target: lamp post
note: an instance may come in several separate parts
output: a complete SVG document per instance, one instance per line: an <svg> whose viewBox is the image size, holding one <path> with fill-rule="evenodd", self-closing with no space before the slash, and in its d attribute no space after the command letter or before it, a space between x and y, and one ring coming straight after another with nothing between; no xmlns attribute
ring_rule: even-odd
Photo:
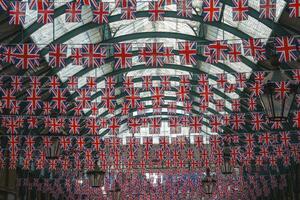
<svg viewBox="0 0 300 200"><path fill-rule="evenodd" d="M59 142L58 138L52 138L51 140L51 144L50 148L47 148L46 151L46 159L55 160L53 159L58 159L60 154L60 151Z"/></svg>
<svg viewBox="0 0 300 200"><path fill-rule="evenodd" d="M98 164L96 162L96 166L94 170L90 171L87 172L87 175L89 179L90 185L95 188L102 187L104 184L105 172L101 170Z"/></svg>
<svg viewBox="0 0 300 200"><path fill-rule="evenodd" d="M214 190L215 190L216 184L216 180L214 176L211 176L210 171L209 167L208 169L207 167L206 174L206 175L202 181L202 182L204 193L210 196L211 196Z"/></svg>
<svg viewBox="0 0 300 200"><path fill-rule="evenodd" d="M289 88L287 88L288 92L288 94L283 96L279 95L276 94L276 88L278 88L275 83L283 82L287 82L290 80L288 76L283 72L279 70L278 70L270 72L265 78L264 81L264 92L260 97L261 102L268 117L270 121L287 121L288 117L291 107L296 95L297 89L298 86L294 84L289 84Z"/></svg>

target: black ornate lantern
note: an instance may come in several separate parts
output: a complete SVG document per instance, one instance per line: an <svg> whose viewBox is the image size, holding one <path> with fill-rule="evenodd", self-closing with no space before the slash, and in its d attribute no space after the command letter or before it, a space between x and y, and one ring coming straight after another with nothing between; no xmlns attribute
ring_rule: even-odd
<svg viewBox="0 0 300 200"><path fill-rule="evenodd" d="M106 171L102 171L97 163L96 162L96 166L94 170L90 171L87 172L87 175L91 186L94 187L100 187L104 186L105 172Z"/></svg>
<svg viewBox="0 0 300 200"><path fill-rule="evenodd" d="M58 159L60 154L60 152L59 139L57 138L52 138L51 140L51 144L50 148L47 148L46 151L46 159Z"/></svg>
<svg viewBox="0 0 300 200"><path fill-rule="evenodd" d="M230 152L229 148L226 148L225 146L224 151L224 159L222 167L221 165L221 170L222 174L227 175L228 175L232 174L234 169L230 162L230 154L229 150Z"/></svg>
<svg viewBox="0 0 300 200"><path fill-rule="evenodd" d="M266 113L268 117L271 121L286 121L288 118L289 113L293 102L295 98L297 89L297 85L291 84L289 84L289 93L283 97L276 97L276 91L275 93L276 83L283 82L287 82L290 80L288 76L283 72L279 70L278 70L270 72L265 78L264 83L264 92L260 97L263 106Z"/></svg>
<svg viewBox="0 0 300 200"><path fill-rule="evenodd" d="M214 176L211 176L210 171L209 167L208 169L207 167L206 175L202 181L203 189L205 194L210 195L208 196L212 195L213 191L215 190L216 184L216 180Z"/></svg>
<svg viewBox="0 0 300 200"><path fill-rule="evenodd" d="M114 187L114 189L110 190L112 196L112 200L120 200L121 198L121 188L118 182L115 180Z"/></svg>

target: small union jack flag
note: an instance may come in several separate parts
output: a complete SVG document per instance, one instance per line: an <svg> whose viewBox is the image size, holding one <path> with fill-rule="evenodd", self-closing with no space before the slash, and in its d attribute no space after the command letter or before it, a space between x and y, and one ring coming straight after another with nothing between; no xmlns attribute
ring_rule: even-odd
<svg viewBox="0 0 300 200"><path fill-rule="evenodd" d="M15 2L10 2L10 6L8 12L8 13L10 17L9 24L19 25L22 24L22 25L25 24L26 7L26 3L25 2L13 1Z"/></svg>
<svg viewBox="0 0 300 200"><path fill-rule="evenodd" d="M139 53L139 58L140 62L146 62L146 65L149 66L160 67L164 65L164 48L163 43L147 43L145 48L142 49Z"/></svg>
<svg viewBox="0 0 300 200"><path fill-rule="evenodd" d="M290 13L289 12L289 17L300 17L300 0L289 0L288 6Z"/></svg>
<svg viewBox="0 0 300 200"><path fill-rule="evenodd" d="M0 11L7 11L8 10L8 6L7 3L9 3L5 0L0 0Z"/></svg>
<svg viewBox="0 0 300 200"><path fill-rule="evenodd" d="M81 53L83 60L83 65L87 67L90 67L95 68L99 67L105 63L106 53L106 48L101 47L99 44L86 44L82 46Z"/></svg>
<svg viewBox="0 0 300 200"><path fill-rule="evenodd" d="M165 10L163 8L160 4L160 3L156 1L154 2L149 2L149 9L148 11L150 15L149 18L150 21L163 21L164 19Z"/></svg>
<svg viewBox="0 0 300 200"><path fill-rule="evenodd" d="M266 51L264 46L260 39L249 38L248 40L243 40L243 42L244 52L245 56L251 56L255 59L254 60L260 61L258 60L264 60L266 59L265 52Z"/></svg>
<svg viewBox="0 0 300 200"><path fill-rule="evenodd" d="M36 112L36 110L41 108L41 101L40 90L36 89L30 89L32 90L27 90L28 95L27 98L27 102L29 103L27 107L29 113L32 114L33 114L35 110Z"/></svg>
<svg viewBox="0 0 300 200"><path fill-rule="evenodd" d="M260 8L259 6L260 10L259 11L260 13L259 17L262 18L274 20L276 16L276 0L260 0Z"/></svg>
<svg viewBox="0 0 300 200"><path fill-rule="evenodd" d="M178 53L180 57L181 64L186 65L194 65L198 62L196 60L197 50L197 43L195 42L179 42L178 45Z"/></svg>
<svg viewBox="0 0 300 200"><path fill-rule="evenodd" d="M193 12L192 5L192 0L178 0L177 9L177 15L183 17L192 18L192 10Z"/></svg>
<svg viewBox="0 0 300 200"><path fill-rule="evenodd" d="M297 60L297 59L299 56L299 52L297 48L296 39L295 41L294 37L276 37L275 40L275 46L277 54L279 54L279 61L282 62L288 62Z"/></svg>
<svg viewBox="0 0 300 200"><path fill-rule="evenodd" d="M81 48L71 48L71 57L70 55L72 62L72 64L75 65L82 65L83 63L83 57Z"/></svg>
<svg viewBox="0 0 300 200"><path fill-rule="evenodd" d="M13 53L13 63L16 64L16 67L23 69L33 68L39 66L39 51L38 47L34 44L18 44L14 50Z"/></svg>
<svg viewBox="0 0 300 200"><path fill-rule="evenodd" d="M13 55L15 54L13 54L15 47L11 46L2 46L1 50L2 54L1 61L8 63L13 63Z"/></svg>
<svg viewBox="0 0 300 200"><path fill-rule="evenodd" d="M221 6L219 0L204 0L203 3L203 9L202 7L204 18L203 20L206 21L211 22L215 21L219 21L221 10Z"/></svg>
<svg viewBox="0 0 300 200"><path fill-rule="evenodd" d="M161 125L161 118L150 118L150 132L148 133L153 134L159 134Z"/></svg>
<svg viewBox="0 0 300 200"><path fill-rule="evenodd" d="M81 22L82 20L81 14L82 10L82 5L74 2L68 2L66 5L67 7L65 11L66 16L65 21L68 22Z"/></svg>
<svg viewBox="0 0 300 200"><path fill-rule="evenodd" d="M67 45L65 44L50 44L49 47L49 65L53 67L62 68L66 66L67 50Z"/></svg>
<svg viewBox="0 0 300 200"><path fill-rule="evenodd" d="M289 86L289 82L281 81L282 82L278 82L274 83L276 84L275 90L274 88L275 92L276 95L274 96L278 99L284 99L288 94L290 90Z"/></svg>
<svg viewBox="0 0 300 200"><path fill-rule="evenodd" d="M122 68L120 69L130 68L132 65L132 60L133 54L131 53L132 49L132 45L130 44L123 43L119 44L115 44L114 47L114 57L116 61L115 62L115 69L117 69Z"/></svg>
<svg viewBox="0 0 300 200"><path fill-rule="evenodd" d="M109 3L107 2L99 2L95 8L93 10L93 22L100 24L108 23L108 16L110 12L109 9Z"/></svg>
<svg viewBox="0 0 300 200"><path fill-rule="evenodd" d="M242 49L241 44L237 44L238 43L234 44L228 44L228 52L227 52L229 59L230 62L241 62Z"/></svg>
<svg viewBox="0 0 300 200"><path fill-rule="evenodd" d="M121 9L121 16L120 18L125 20L129 20L136 19L136 6L130 6L122 8Z"/></svg>
<svg viewBox="0 0 300 200"><path fill-rule="evenodd" d="M38 17L37 22L40 23L46 24L49 23L53 23L54 11L54 3L52 2L48 2L44 1L41 5L42 6L38 7Z"/></svg>
<svg viewBox="0 0 300 200"><path fill-rule="evenodd" d="M232 8L233 20L234 21L243 21L248 19L248 13L249 9L248 4L248 0L232 0L234 7Z"/></svg>

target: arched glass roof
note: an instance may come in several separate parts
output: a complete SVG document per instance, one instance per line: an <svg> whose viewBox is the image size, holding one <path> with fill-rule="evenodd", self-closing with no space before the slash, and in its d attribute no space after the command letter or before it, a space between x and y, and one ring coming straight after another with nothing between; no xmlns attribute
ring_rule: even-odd
<svg viewBox="0 0 300 200"><path fill-rule="evenodd" d="M36 23L36 12L28 9L26 13L25 36L30 36L35 43L41 48L45 48L51 42L68 44L68 56L70 56L72 47L79 47L83 44L105 43L107 45L111 45L114 41L121 42L132 43L133 51L137 51L147 43L161 42L166 47L176 48L178 42L189 41L205 41L228 40L228 43L241 43L241 39L249 37L262 38L264 43L268 40L286 4L285 0L277 0L277 4L276 17L274 21L259 19L259 0L253 0L249 1L250 10L248 20L237 22L232 20L232 4L224 0L220 1L222 8L221 18L219 22L214 22L210 23L204 22L201 16L202 0L193 0L193 14L192 18L184 18L176 15L176 5L168 5L164 7L165 11L164 21L149 21L147 12L149 1L142 0L137 2L137 12L135 20L120 20L121 8L116 8L115 1L108 1L110 6L111 13L109 17L109 24L100 26L92 22L92 12L91 7L83 6L82 17L82 22L76 23L69 23L65 22L65 11L67 1L54 1L55 9L55 18L54 23L44 25ZM204 72L214 77L219 73L228 72L228 81L234 83L233 72L251 72L256 63L251 57L243 57L242 62L234 63L227 60L214 64L207 63L203 59L199 59L196 66L189 65L181 66L178 54L175 57L174 66L155 68L144 67L138 68L133 67L143 65L134 54L132 69L125 73L121 71L116 75L121 81L121 77L131 76L137 78L150 75L155 76L168 75L172 76L187 75L192 79L196 72ZM114 71L113 62L109 62L96 69L84 69L83 66L75 66L71 63L57 72L62 82L66 82L68 76L79 76L79 87L83 87L86 83L86 77L93 76L101 78L97 86L101 88L105 87L103 77L113 74ZM240 94L236 93L226 93L223 89L219 89L215 87L214 99L225 99L227 111L230 112L231 108L231 99L238 98ZM166 122L162 122L161 135L170 135L170 128ZM204 118L203 134L214 134L208 126L208 118ZM165 102L175 102L176 94L174 91L165 91L165 95L171 98ZM121 126L121 132L120 136L125 137L130 135L126 123ZM141 136L149 135L149 128L142 128L141 132ZM168 118L167 111L164 107L160 116L163 118ZM143 92L139 95L144 98L151 96L149 92ZM106 109L99 108L100 114L98 115L103 117ZM183 110L177 109L176 114L185 115ZM182 135L188 134L188 129L182 128ZM209 103L211 111L215 110L215 104ZM193 102L199 102L199 97L193 96ZM121 89L116 89L116 96L121 95ZM124 97L120 97L117 101L118 105L123 101ZM145 112L150 114L154 112L151 107ZM200 108L193 104L194 110L200 112ZM120 115L121 109L117 109L115 115ZM210 78L210 83L215 85L216 81ZM145 104L151 106L152 102L147 100ZM100 101L101 97L97 97L92 101ZM133 111L132 116L137 116L137 111ZM181 107L183 103L177 102L177 106ZM47 49L45 49L45 57L47 61ZM175 81L172 81L173 86L179 83ZM205 115L212 114L209 110ZM105 130L101 130L100 134L105 133ZM197 89L192 89L192 91L197 93ZM141 85L140 81L139 83L134 83L138 86ZM114 115L105 115L107 117L111 117ZM84 111L88 114L88 109ZM250 73L246 74L249 78ZM173 67L177 65L181 67Z"/></svg>

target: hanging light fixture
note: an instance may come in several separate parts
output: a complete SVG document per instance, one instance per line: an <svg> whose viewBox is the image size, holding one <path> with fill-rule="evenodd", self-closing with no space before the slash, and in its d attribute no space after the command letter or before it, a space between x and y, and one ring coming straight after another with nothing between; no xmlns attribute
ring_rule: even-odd
<svg viewBox="0 0 300 200"><path fill-rule="evenodd" d="M47 148L46 151L46 159L58 159L60 154L60 149L59 142L58 138L53 138L55 137L51 138L51 144L50 148Z"/></svg>
<svg viewBox="0 0 300 200"><path fill-rule="evenodd" d="M91 186L94 187L102 187L104 184L105 175L105 171L101 170L98 163L96 161L96 166L94 170L90 171L87 172L87 175Z"/></svg>
<svg viewBox="0 0 300 200"><path fill-rule="evenodd" d="M210 170L211 169L207 168L206 174L203 180L202 181L203 189L205 194L210 195L208 196L212 195L213 191L215 190L216 184L216 180L214 176L211 176L210 171Z"/></svg>
<svg viewBox="0 0 300 200"><path fill-rule="evenodd" d="M230 151L228 147L225 147L224 150L224 159L222 167L221 165L221 170L222 174L227 175L229 175L233 173L233 168L230 162Z"/></svg>
<svg viewBox="0 0 300 200"><path fill-rule="evenodd" d="M276 97L277 93L276 95L275 89L277 88L276 83L283 82L287 82L291 79L282 71L278 70L270 72L265 78L264 81L264 92L260 97L262 104L267 115L270 121L287 121L290 111L291 107L296 95L298 85L293 84L289 84L289 90L288 94L282 97Z"/></svg>
<svg viewBox="0 0 300 200"><path fill-rule="evenodd" d="M121 198L121 188L118 182L115 180L114 185L114 189L110 190L112 196L112 200L120 200Z"/></svg>

